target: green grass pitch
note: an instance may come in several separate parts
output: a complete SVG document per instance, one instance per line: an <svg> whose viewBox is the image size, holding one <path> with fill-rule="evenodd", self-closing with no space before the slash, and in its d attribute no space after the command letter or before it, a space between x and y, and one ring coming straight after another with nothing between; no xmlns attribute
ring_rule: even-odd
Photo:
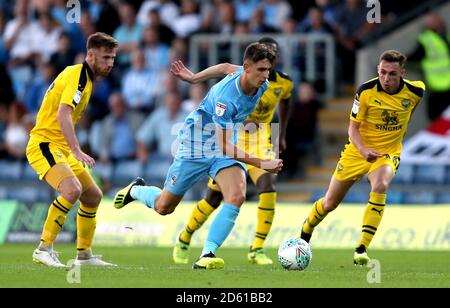
<svg viewBox="0 0 450 308"><path fill-rule="evenodd" d="M313 249L313 261L305 271L287 271L281 268L276 258L276 250L271 249L266 252L276 262L271 266L248 265L246 257L247 251L243 248L220 248L218 255L225 259L225 268L221 270L191 270L192 263L187 265L176 265L172 263L171 248L141 247L95 247L95 253L103 255L103 259L118 264L118 268L81 268L79 279L80 283L68 284L67 277L69 271L49 268L32 263L31 256L35 245L25 244L7 244L0 247L0 287L66 287L70 288L85 287L123 287L196 288L290 288L325 287L450 287L450 251L393 251L371 250L369 256L380 261L379 276L372 272L376 268L356 267L352 264L352 250L331 250ZM63 263L74 257L75 249L73 244L60 244L55 248L62 253L60 258ZM199 247L191 250L192 262L200 253ZM380 283L374 281L378 276ZM367 280L371 277L372 283Z"/></svg>

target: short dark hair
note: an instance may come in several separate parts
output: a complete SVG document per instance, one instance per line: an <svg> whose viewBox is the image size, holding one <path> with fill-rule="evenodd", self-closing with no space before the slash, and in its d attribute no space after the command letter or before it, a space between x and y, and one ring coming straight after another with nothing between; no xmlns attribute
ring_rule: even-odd
<svg viewBox="0 0 450 308"><path fill-rule="evenodd" d="M265 44L272 44L276 45L277 49L279 48L279 45L277 41L271 37L263 37L257 41L260 43Z"/></svg>
<svg viewBox="0 0 450 308"><path fill-rule="evenodd" d="M244 53L244 61L249 60L253 62L257 62L266 59L273 65L274 62L276 58L276 55L274 50L266 45L258 42L254 42L247 46L247 47Z"/></svg>
<svg viewBox="0 0 450 308"><path fill-rule="evenodd" d="M396 50L387 50L382 53L379 59L379 62L384 61L382 60L389 62L397 62L402 67L404 67L405 61L406 63L407 58L404 54Z"/></svg>
<svg viewBox="0 0 450 308"><path fill-rule="evenodd" d="M111 36L105 33L101 32L96 32L88 37L87 44L87 49L99 49L103 47L107 49L114 49L118 48L119 44L117 40Z"/></svg>

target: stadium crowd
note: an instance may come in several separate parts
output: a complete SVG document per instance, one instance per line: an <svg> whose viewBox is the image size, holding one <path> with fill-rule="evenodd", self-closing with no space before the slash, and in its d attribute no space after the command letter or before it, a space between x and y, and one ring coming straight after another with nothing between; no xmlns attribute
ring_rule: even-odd
<svg viewBox="0 0 450 308"><path fill-rule="evenodd" d="M76 131L85 151L97 159L100 172L106 178L112 174L111 165L125 161L134 161L148 166L147 171L163 175L166 170L157 170L170 164L173 143L176 137L172 124L181 123L185 116L197 106L206 92L206 85L189 86L178 81L169 71L171 61L181 59L189 66L189 39L196 33L215 33L224 35L270 33L278 34L301 33L328 33L334 36L337 45L336 54L340 67L346 67L335 80L354 83L355 51L378 25L365 21L369 9L365 1L357 0L334 1L330 0L289 1L281 0L213 0L209 1L189 0L101 0L79 1L81 10L78 22L71 23L68 17L70 11L65 0L18 0L0 2L0 160L25 160L25 152L28 136L43 97L56 75L69 65L83 62L87 37L98 30L113 35L120 43L114 70L109 77L97 82L85 117ZM313 84L295 84L291 125L297 133L288 135L293 155L297 156L299 150L314 144L317 121L307 121L308 127L300 127L296 118L304 108L311 119L315 119L322 104L315 96ZM399 4L382 3L382 23L393 19L403 9ZM297 162L289 162L288 167L296 170ZM295 175L295 171L287 169L287 174Z"/></svg>

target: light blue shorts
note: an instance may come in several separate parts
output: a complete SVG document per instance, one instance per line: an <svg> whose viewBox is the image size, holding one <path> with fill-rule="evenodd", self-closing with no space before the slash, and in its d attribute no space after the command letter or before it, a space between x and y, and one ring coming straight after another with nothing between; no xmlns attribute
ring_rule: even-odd
<svg viewBox="0 0 450 308"><path fill-rule="evenodd" d="M228 157L214 157L212 158L198 158L194 159L176 158L174 160L168 171L164 186L171 193L175 195L183 195L197 182L207 173L213 180L220 170L235 165L239 165L246 173L246 168L245 164Z"/></svg>

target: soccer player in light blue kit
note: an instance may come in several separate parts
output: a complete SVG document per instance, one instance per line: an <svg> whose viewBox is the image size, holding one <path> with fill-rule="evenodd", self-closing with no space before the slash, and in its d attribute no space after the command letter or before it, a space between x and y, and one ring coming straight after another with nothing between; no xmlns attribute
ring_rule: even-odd
<svg viewBox="0 0 450 308"><path fill-rule="evenodd" d="M114 199L115 208L121 208L134 200L138 200L162 215L171 214L182 199L186 191L190 188L206 173L215 181L222 191L224 199L224 205L213 221L200 257L192 267L198 269L219 269L224 267L224 260L215 256L217 250L227 238L233 227L241 206L245 200L246 190L246 169L245 164L250 164L273 173L279 172L282 167L282 159L261 159L250 155L236 146L237 140L237 132L246 118L253 110L268 86L268 77L276 56L272 49L261 43L252 43L245 49L243 66L234 73L230 74L212 87L197 109L187 116L183 128L178 132L179 146L174 160L168 172L163 190L154 186L146 186L143 178L138 178L117 193ZM192 76L192 80L210 72L214 66ZM172 73L177 74L176 70L172 65Z"/></svg>

